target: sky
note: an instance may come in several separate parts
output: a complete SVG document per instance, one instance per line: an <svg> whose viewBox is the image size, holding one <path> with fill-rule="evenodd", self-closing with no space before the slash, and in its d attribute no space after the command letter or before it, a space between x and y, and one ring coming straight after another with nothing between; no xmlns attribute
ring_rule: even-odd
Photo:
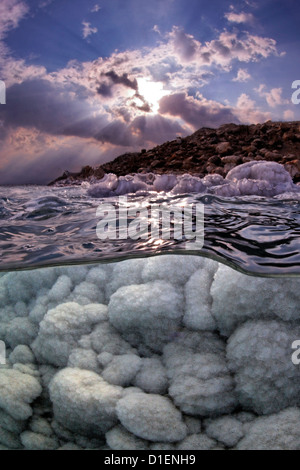
<svg viewBox="0 0 300 470"><path fill-rule="evenodd" d="M201 127L215 127L228 122L251 124L270 120L300 120L300 106L292 103L292 83L300 78L299 61L300 43L298 22L300 7L298 0L244 0L240 1L168 0L38 0L0 0L0 80L4 82L6 90L5 104L0 104L0 184L45 184L67 170L78 171L85 165L98 165L126 152L139 151L194 132Z"/></svg>

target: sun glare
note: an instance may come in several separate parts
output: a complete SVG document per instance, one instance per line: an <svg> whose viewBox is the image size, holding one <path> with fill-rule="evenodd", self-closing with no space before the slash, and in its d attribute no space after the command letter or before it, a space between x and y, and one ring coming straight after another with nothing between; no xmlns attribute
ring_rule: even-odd
<svg viewBox="0 0 300 470"><path fill-rule="evenodd" d="M138 87L140 95L143 96L147 103L150 105L152 112L157 112L159 108L159 103L160 99L168 93L167 91L163 89L163 84L160 82L154 82L149 80L145 78L138 78Z"/></svg>

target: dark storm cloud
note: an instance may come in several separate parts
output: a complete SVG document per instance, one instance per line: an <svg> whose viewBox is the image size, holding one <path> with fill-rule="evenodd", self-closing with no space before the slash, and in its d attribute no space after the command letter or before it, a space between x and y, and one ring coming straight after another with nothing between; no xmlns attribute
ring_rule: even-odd
<svg viewBox="0 0 300 470"><path fill-rule="evenodd" d="M0 108L0 117L6 127L33 127L43 132L54 135L71 135L81 137L93 137L103 127L108 124L105 116L88 117L93 113L85 99L86 93L80 88L67 90L57 85L45 80L30 80L22 83L14 85L7 90L7 105ZM76 91L76 99L69 93Z"/></svg>
<svg viewBox="0 0 300 470"><path fill-rule="evenodd" d="M189 97L184 93L177 93L175 94L163 97L160 101L160 107L159 112L163 114L167 114L178 117L190 124L196 129L203 127L217 127L222 124L230 122L239 122L231 109L223 106L218 103L209 102L205 100L200 100Z"/></svg>
<svg viewBox="0 0 300 470"><path fill-rule="evenodd" d="M112 89L112 85L110 84L102 83L97 89L97 93L106 98L109 98L113 96Z"/></svg>
<svg viewBox="0 0 300 470"><path fill-rule="evenodd" d="M115 72L113 70L106 73L105 74L106 77L110 78L113 83L116 84L120 84L132 89L136 91L138 90L138 87L137 80L135 79L130 80L127 73L124 73L120 76Z"/></svg>
<svg viewBox="0 0 300 470"><path fill-rule="evenodd" d="M123 73L122 75L119 75L113 70L109 71L100 75L109 79L108 83L105 82L101 83L97 89L98 94L104 97L110 97L113 95L112 90L114 85L122 85L133 90L137 92L138 90L138 84L136 79L130 79L127 73Z"/></svg>
<svg viewBox="0 0 300 470"><path fill-rule="evenodd" d="M134 96L134 98L136 98L140 100L142 104L140 105L138 105L134 102L131 103L131 107L135 108L146 113L147 113L151 112L151 108L149 104L145 99L140 93L136 92Z"/></svg>

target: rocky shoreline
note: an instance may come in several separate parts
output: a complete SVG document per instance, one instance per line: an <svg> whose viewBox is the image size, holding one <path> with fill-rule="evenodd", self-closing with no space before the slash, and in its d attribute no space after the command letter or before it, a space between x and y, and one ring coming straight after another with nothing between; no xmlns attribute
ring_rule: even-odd
<svg viewBox="0 0 300 470"><path fill-rule="evenodd" d="M282 164L289 173L293 179L294 183L300 182L300 122L276 122L268 121L262 124L248 125L224 124L217 129L201 128L190 136L183 138L179 137L175 140L157 146L149 150L143 149L139 152L123 154L112 161L94 168L85 165L79 173L66 172L61 176L49 184L52 185L60 185L79 184L83 181L91 181L100 180L105 174L112 173L118 176L123 176L136 173L177 174L189 173L201 178L208 174L218 174L225 177L229 171L241 164L253 161L272 161Z"/></svg>

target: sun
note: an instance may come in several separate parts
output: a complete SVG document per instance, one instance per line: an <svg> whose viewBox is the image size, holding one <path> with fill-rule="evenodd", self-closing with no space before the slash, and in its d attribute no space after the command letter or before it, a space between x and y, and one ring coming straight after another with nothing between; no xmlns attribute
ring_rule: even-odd
<svg viewBox="0 0 300 470"><path fill-rule="evenodd" d="M153 113L157 112L159 108L159 103L160 99L168 93L168 91L163 89L163 84L160 82L154 82L148 79L144 78L137 79L138 83L138 87L139 93L145 100L150 106Z"/></svg>

